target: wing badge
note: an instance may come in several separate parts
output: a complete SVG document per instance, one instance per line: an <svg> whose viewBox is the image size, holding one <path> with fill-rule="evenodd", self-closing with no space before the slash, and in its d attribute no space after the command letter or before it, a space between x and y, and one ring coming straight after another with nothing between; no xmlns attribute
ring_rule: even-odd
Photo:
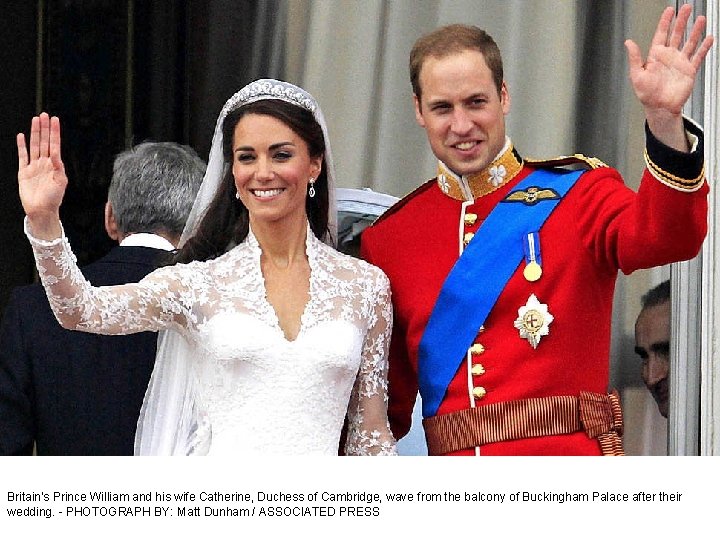
<svg viewBox="0 0 720 540"><path fill-rule="evenodd" d="M560 199L560 197L556 191L551 188L530 187L526 190L518 190L511 193L502 201L505 202L518 202L530 206L532 206L543 200L553 200Z"/></svg>

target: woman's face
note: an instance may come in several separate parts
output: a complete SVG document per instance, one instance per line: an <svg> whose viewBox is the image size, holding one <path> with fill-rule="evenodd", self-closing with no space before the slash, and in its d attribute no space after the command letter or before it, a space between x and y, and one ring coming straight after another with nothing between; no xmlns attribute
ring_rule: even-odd
<svg viewBox="0 0 720 540"><path fill-rule="evenodd" d="M306 142L283 122L271 116L256 114L247 114L240 119L234 130L232 150L233 154L232 171L239 198L248 210L252 221L306 220L305 205L309 177L317 178L321 168L321 158L310 158Z"/></svg>

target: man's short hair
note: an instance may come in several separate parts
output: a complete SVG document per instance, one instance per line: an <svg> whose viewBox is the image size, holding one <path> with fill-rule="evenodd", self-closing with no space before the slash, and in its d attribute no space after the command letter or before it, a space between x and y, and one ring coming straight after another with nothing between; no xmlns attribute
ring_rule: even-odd
<svg viewBox="0 0 720 540"><path fill-rule="evenodd" d="M502 90L503 78L503 65L500 50L492 37L483 30L475 26L459 24L454 24L441 27L418 39L411 50L409 65L412 88L415 95L421 98L420 74L422 66L428 57L440 58L468 50L475 50L482 53L487 64L492 73L493 79L499 94Z"/></svg>
<svg viewBox="0 0 720 540"><path fill-rule="evenodd" d="M112 206L118 229L124 234L137 233L166 233L177 237L181 234L204 176L206 165L192 148L172 142L144 142L118 154L114 162L112 179L109 186L108 199Z"/></svg>
<svg viewBox="0 0 720 540"><path fill-rule="evenodd" d="M648 291L641 298L642 310L660 305L670 301L671 293L670 280L666 280Z"/></svg>

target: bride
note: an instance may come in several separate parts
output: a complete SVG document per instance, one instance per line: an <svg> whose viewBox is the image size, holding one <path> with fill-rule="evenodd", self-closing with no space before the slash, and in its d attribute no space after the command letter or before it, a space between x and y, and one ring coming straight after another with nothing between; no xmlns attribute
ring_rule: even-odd
<svg viewBox="0 0 720 540"><path fill-rule="evenodd" d="M58 216L67 181L60 153L60 120L43 113L32 120L28 155L24 134L17 134L19 193L26 215L25 227L49 301L62 327L104 334L123 334L149 330L161 330L156 364L139 418L135 454L187 455L208 454L337 454L346 417L345 453L355 455L395 454L395 442L387 424L387 352L393 320L388 279L379 269L331 248L335 233L334 174L325 120L315 99L300 88L282 81L258 80L243 88L227 101L218 118L205 177L184 232L175 264L158 269L136 284L93 288L79 272Z"/></svg>

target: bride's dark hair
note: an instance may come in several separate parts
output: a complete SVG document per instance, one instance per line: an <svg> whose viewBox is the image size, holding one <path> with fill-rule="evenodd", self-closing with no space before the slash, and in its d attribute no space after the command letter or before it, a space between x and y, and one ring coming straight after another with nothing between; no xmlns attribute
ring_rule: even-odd
<svg viewBox="0 0 720 540"><path fill-rule="evenodd" d="M243 241L247 236L249 229L249 217L248 210L241 201L236 198L236 188L232 171L234 130L241 118L249 113L268 116L279 119L305 141L311 158L323 156L325 151L325 142L322 129L310 111L281 100L271 99L256 101L245 105L228 113L223 122L223 154L226 172L215 196L210 204L195 233L174 256L172 262L186 262L212 259L224 253L233 246ZM329 235L328 224L329 203L327 174L324 158L321 171L314 184L316 195L312 197L306 197L306 211L311 230L318 238L322 239Z"/></svg>

